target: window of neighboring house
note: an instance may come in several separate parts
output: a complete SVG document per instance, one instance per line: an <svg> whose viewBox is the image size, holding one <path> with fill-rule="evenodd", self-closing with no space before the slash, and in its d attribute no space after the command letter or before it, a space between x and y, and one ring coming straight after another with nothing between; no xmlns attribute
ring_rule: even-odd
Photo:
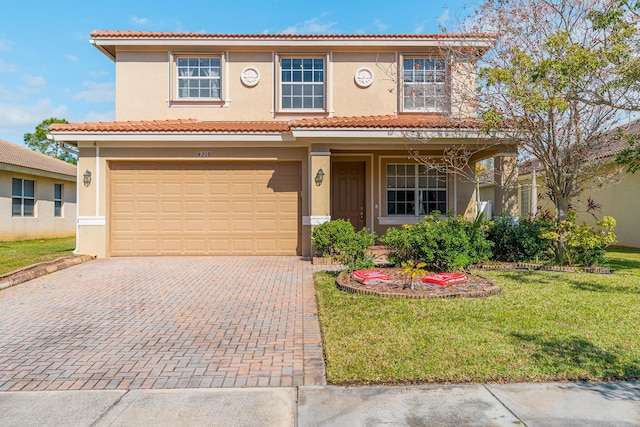
<svg viewBox="0 0 640 427"><path fill-rule="evenodd" d="M176 57L177 79L177 99L182 100L221 100L221 57Z"/></svg>
<svg viewBox="0 0 640 427"><path fill-rule="evenodd" d="M62 217L63 194L63 185L61 184L54 184L54 217Z"/></svg>
<svg viewBox="0 0 640 427"><path fill-rule="evenodd" d="M282 110L325 110L325 60L322 58L298 57L286 57L280 59L280 68L281 72L280 83L280 98L281 102L280 106Z"/></svg>
<svg viewBox="0 0 640 427"><path fill-rule="evenodd" d="M446 61L441 58L410 58L406 57L403 59L402 82L403 86L402 93L402 111L437 112L444 112L448 105L447 82L447 70Z"/></svg>
<svg viewBox="0 0 640 427"><path fill-rule="evenodd" d="M35 195L35 181L23 179L13 178L12 181L12 216L23 217L34 217Z"/></svg>
<svg viewBox="0 0 640 427"><path fill-rule="evenodd" d="M520 192L520 218L528 218L530 211L531 187L528 185L522 185Z"/></svg>
<svg viewBox="0 0 640 427"><path fill-rule="evenodd" d="M436 210L444 214L447 210L447 174L435 168L430 168L424 165L408 164L387 164L386 186L387 190L387 215L426 215Z"/></svg>

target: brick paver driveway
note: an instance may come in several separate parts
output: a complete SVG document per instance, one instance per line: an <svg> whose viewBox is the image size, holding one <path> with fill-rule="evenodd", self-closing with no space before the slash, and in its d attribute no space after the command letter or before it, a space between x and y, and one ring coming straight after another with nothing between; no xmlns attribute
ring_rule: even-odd
<svg viewBox="0 0 640 427"><path fill-rule="evenodd" d="M0 390L126 389L312 385L324 383L324 369L310 263L294 257L162 257L158 258L118 258L92 261L0 291Z"/></svg>

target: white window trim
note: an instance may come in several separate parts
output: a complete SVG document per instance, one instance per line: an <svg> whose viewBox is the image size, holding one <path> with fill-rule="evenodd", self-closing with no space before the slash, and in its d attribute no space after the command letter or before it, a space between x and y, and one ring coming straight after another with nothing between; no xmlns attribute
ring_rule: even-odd
<svg viewBox="0 0 640 427"><path fill-rule="evenodd" d="M332 65L330 53L292 53L288 52L286 53L275 53L273 57L274 75L275 76L274 83L273 98L274 104L274 116L279 115L299 115L297 114L326 116L331 113L332 107L332 101L330 94L329 86L331 82L331 73ZM284 58L302 58L323 59L324 63L323 104L323 109L293 108L286 109L282 107L282 87L281 60Z"/></svg>
<svg viewBox="0 0 640 427"><path fill-rule="evenodd" d="M450 110L452 101L451 86L451 62L444 56L435 54L413 53L402 53L398 55L398 103L400 112L409 114L414 113L428 113L445 114L451 111ZM404 103L404 60L413 58L424 59L441 59L445 61L445 87L447 91L447 96L445 100L445 105L443 109L430 108L412 109L406 109Z"/></svg>
<svg viewBox="0 0 640 427"><path fill-rule="evenodd" d="M393 155L378 156L377 169L378 170L377 177L377 198L378 202L375 205L375 210L377 214L377 219L380 225L393 225L416 224L421 216L409 215L411 216L401 215L397 215L387 216L386 175L386 165L390 163L406 163L408 157ZM455 173L447 173L447 211L451 210L453 205L454 212L457 201L456 184L454 179ZM454 194L450 194L450 182L453 183ZM446 218L446 211L441 216Z"/></svg>
<svg viewBox="0 0 640 427"><path fill-rule="evenodd" d="M229 92L229 64L227 58L228 52L176 51L169 51L168 68L168 100L167 102L170 107L179 107L183 106L192 107L202 106L211 107L227 107L230 105ZM220 65L220 98L205 98L201 99L195 98L180 98L178 95L178 69L177 62L178 58L219 58L221 62Z"/></svg>
<svg viewBox="0 0 640 427"><path fill-rule="evenodd" d="M421 204L430 202L420 200L420 193L423 191L434 191L439 192L444 191L445 195L445 203L446 209L448 209L449 201L448 173L444 173L445 184L445 188L435 187L437 188L425 187L423 188L419 186L419 172L420 166L424 166L430 169L434 169L438 175L443 174L440 170L416 163L396 162L391 161L385 164L384 170L385 194L384 204L385 206L384 211L387 217L413 217L419 217L427 215L430 213L419 213ZM388 177L387 172L388 165L394 165L415 166L414 179L415 177L415 184L412 188L399 188L395 187L391 189L387 187L386 182ZM388 192L391 191L411 191L412 189L414 193L414 198L413 202L414 206L414 213L392 214L388 212L389 207ZM440 213L446 215L446 211Z"/></svg>
<svg viewBox="0 0 640 427"><path fill-rule="evenodd" d="M22 178L12 178L12 183L11 200L12 198L11 207L11 216L14 218L36 218L36 181L31 179ZM34 196L24 196L24 185L25 181L29 181L33 182L34 192ZM33 200L33 215L28 216L24 214L24 200ZM19 179L21 182L21 195L17 196L13 194L13 179ZM13 215L13 199L21 199L21 210L20 215Z"/></svg>
<svg viewBox="0 0 640 427"><path fill-rule="evenodd" d="M54 194L53 198L54 204L54 218L60 218L64 217L64 208L63 210L64 202L64 184L54 183ZM56 202L60 202L60 215L56 215ZM60 186L60 199L56 198L56 186Z"/></svg>

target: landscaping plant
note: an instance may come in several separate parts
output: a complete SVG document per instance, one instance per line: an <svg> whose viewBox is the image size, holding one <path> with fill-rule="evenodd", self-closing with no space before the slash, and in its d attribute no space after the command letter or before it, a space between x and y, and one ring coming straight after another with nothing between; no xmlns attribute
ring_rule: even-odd
<svg viewBox="0 0 640 427"><path fill-rule="evenodd" d="M357 232L350 222L342 219L338 219L324 223L313 228L311 235L313 245L317 252L325 256L329 256L335 259L342 264L350 271L361 269L370 269L374 267L373 255L368 253L368 248L375 244L376 235L365 228Z"/></svg>
<svg viewBox="0 0 640 427"><path fill-rule="evenodd" d="M556 243L561 249L562 258L557 261L565 265L575 265L584 266L601 265L605 262L606 248L617 243L617 238L613 232L616 222L614 218L610 216L605 216L592 227L585 223L580 225L576 224L577 214L574 210L570 210L567 215L567 218L559 223L556 230L548 232L545 237L555 239Z"/></svg>
<svg viewBox="0 0 640 427"><path fill-rule="evenodd" d="M518 221L508 216L502 215L497 219L489 222L487 233L487 239L493 242L493 259L499 261L514 262L531 261L538 262L550 259L553 255L553 248L554 238L548 233L554 229L554 223L551 217L543 215Z"/></svg>
<svg viewBox="0 0 640 427"><path fill-rule="evenodd" d="M473 221L469 221L460 216L449 216L442 220L439 212L434 212L414 225L407 225L397 228L390 228L380 239L389 251L388 260L396 265L400 265L404 262L411 262L415 265L423 261L427 268L438 272L459 270L480 261L489 259L491 255L491 243L485 238L482 226L482 216Z"/></svg>

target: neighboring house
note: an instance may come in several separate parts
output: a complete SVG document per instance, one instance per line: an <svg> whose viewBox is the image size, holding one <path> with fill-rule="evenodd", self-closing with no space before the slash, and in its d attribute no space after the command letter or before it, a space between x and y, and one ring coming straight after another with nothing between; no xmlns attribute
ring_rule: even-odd
<svg viewBox="0 0 640 427"><path fill-rule="evenodd" d="M381 235L388 227L413 222L433 210L450 211L469 217L475 216L475 185L459 176L418 165L408 151L406 139L417 133L429 139L422 152L436 157L453 144L472 144L488 148L485 134L479 131L472 104L465 102L462 94L475 86L475 62L460 63L441 53L450 48L488 50L494 41L490 34L390 35L234 35L177 33L94 31L90 41L115 64L116 84L115 122L55 124L49 130L56 140L79 147L79 174L91 173L92 182L79 188L78 252L102 257L113 256L189 254L311 255L310 227L334 218L347 218L358 228L367 227ZM517 167L517 147L496 145L476 155L477 160L501 154L498 164L505 170ZM514 191L496 191L495 213L517 206Z"/></svg>
<svg viewBox="0 0 640 427"><path fill-rule="evenodd" d="M72 236L76 230L76 166L0 139L0 241L10 241Z"/></svg>
<svg viewBox="0 0 640 427"><path fill-rule="evenodd" d="M595 160L604 162L599 175L604 178L586 186L580 197L573 202L578 214L578 223L584 222L592 224L606 215L613 217L617 223L615 230L619 245L640 248L640 229L639 225L640 209L640 173L632 174L621 173L625 168L614 163L614 156L629 146L625 139L617 138L618 128L608 131L603 137L601 147L595 156ZM529 214L533 202L531 198L532 190L532 170L536 170L537 191L538 195L537 201L538 209L554 213L554 204L545 193L543 167L535 160L519 164L519 176L518 180L520 211L521 216ZM635 121L622 126L626 133L640 134L640 121ZM588 213L586 207L589 199L600 207Z"/></svg>

